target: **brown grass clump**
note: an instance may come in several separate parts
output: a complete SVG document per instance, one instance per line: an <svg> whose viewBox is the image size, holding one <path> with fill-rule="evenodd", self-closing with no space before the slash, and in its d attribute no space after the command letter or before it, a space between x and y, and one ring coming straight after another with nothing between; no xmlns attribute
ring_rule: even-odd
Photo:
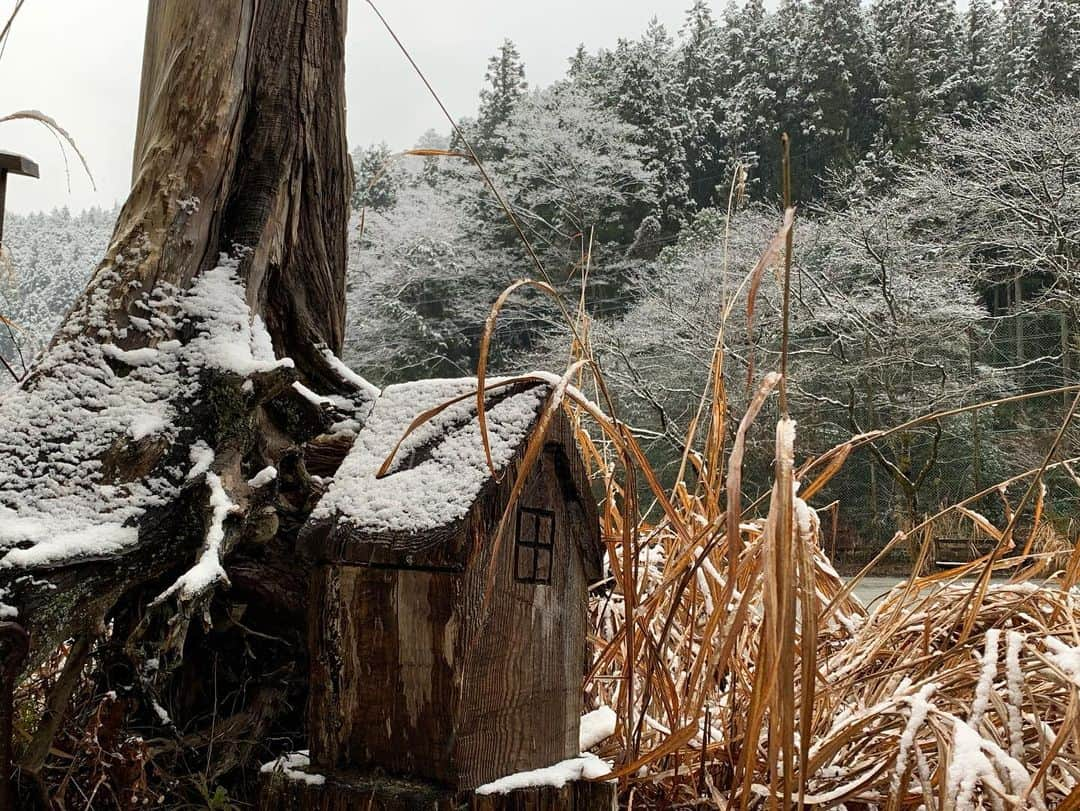
<svg viewBox="0 0 1080 811"><path fill-rule="evenodd" d="M1054 808L1080 797L1080 729L1077 700L1080 687L1080 595L1057 584L1018 582L992 585L978 608L974 630L964 639L961 622L971 597L972 583L938 575L917 579L894 589L829 663L829 685L816 712L814 748L809 779L813 795L874 804L886 808L974 808L977 801L1008 808Z"/></svg>
<svg viewBox="0 0 1080 811"><path fill-rule="evenodd" d="M1039 469L1027 471L945 509L894 538L879 557L903 543L921 551L916 572L928 563L935 522L958 520L995 547L989 554L953 571L913 579L894 590L869 614L852 594L856 580L843 583L822 550L819 521L811 502L854 449L889 432L861 435L796 468L794 423L783 413L776 427L774 482L769 498L742 505L741 474L747 433L768 398L784 389L782 373L764 374L730 445L721 330L709 373L710 387L689 430L682 469L673 488L665 491L631 432L612 415L611 400L588 346L588 322L579 306L572 362L547 407L566 407L581 426L586 417L600 432L578 431L586 456L604 489L602 525L612 577L597 587L592 600L594 663L585 685L590 701L617 709L619 729L598 751L612 760L626 806L708 805L723 808L967 809L1080 808L1080 550L1072 549L1059 572L1051 567L1062 559L1043 552L1043 474L1077 460L1054 461L1063 430ZM791 251L791 210L742 287L752 299L765 272ZM1005 502L1006 526L997 528L968 505L996 491ZM509 291L495 305L485 329L485 350ZM641 496L648 495L660 517L646 522ZM998 402L927 415L927 421ZM1025 488L1014 504L1005 497L1009 485ZM586 379L605 409L585 396ZM1022 514L1027 538L1018 542ZM1006 585L990 578L1012 573Z"/></svg>
<svg viewBox="0 0 1080 811"><path fill-rule="evenodd" d="M594 702L619 708L621 731L600 753L613 759L627 798L651 805L714 804L721 808L844 807L851 809L1080 808L1080 550L1047 582L1047 555L1001 558L996 552L956 570L913 579L897 587L868 615L822 553L817 515L800 497L782 498L782 487L791 493L792 429L782 421L777 430L778 478L765 517L740 521L736 544L729 544L726 516L708 492L688 496L685 485L675 485L674 512L654 526L638 523L629 567L625 567L619 488L609 479L604 523L614 575L610 591L593 599L597 659L586 686ZM971 579L992 570L1016 572L1006 584ZM971 512L1003 550L1008 535Z"/></svg>

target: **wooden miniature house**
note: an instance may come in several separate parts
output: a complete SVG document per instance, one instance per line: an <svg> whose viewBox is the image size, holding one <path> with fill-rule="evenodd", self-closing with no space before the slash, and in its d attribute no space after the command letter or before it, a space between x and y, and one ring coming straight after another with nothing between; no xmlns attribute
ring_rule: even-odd
<svg viewBox="0 0 1080 811"><path fill-rule="evenodd" d="M582 676L586 663L587 586L601 575L602 549L594 501L569 421L560 411L547 427L543 448L508 516L501 542L495 540L522 460L552 387L543 383L519 383L488 392L485 406L492 456L500 477L491 476L480 440L473 379L424 381L385 388L318 508L304 541L315 562L311 609L310 757L312 771L372 770L426 781L462 793L505 775L546 766L578 755ZM456 397L463 397L405 438L385 476L375 474L416 416Z"/></svg>

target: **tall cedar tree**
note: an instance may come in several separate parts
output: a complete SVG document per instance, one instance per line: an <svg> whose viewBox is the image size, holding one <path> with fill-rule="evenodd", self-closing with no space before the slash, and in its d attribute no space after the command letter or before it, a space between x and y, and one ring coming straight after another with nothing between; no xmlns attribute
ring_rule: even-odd
<svg viewBox="0 0 1080 811"><path fill-rule="evenodd" d="M486 86L480 91L480 106L477 124L477 142L475 146L482 158L498 158L506 155L506 148L498 142L496 131L508 121L517 103L525 93L528 87L525 77L525 68L517 48L511 40L507 39L502 43L497 54L490 58L485 76Z"/></svg>
<svg viewBox="0 0 1080 811"><path fill-rule="evenodd" d="M879 53L879 67L882 89L879 105L885 143L900 157L921 149L938 118L954 110L960 85L959 26L953 0L877 0L871 10Z"/></svg>
<svg viewBox="0 0 1080 811"><path fill-rule="evenodd" d="M723 75L721 65L723 60L721 30L714 18L706 0L696 0L686 14L686 21L681 31L682 41L679 51L677 76L682 88L684 108L686 117L683 142L691 184L691 197L696 207L706 207L714 201L714 189L722 180L724 173L721 169L721 132L719 119L721 99L729 89L718 83L716 78Z"/></svg>

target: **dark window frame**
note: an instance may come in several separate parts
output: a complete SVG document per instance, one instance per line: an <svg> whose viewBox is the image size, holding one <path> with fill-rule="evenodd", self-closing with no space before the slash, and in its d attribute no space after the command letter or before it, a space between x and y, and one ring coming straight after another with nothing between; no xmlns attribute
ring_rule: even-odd
<svg viewBox="0 0 1080 811"><path fill-rule="evenodd" d="M554 560L555 534L555 511L543 508L519 506L517 510L515 540L514 565L514 581L532 585L551 585ZM526 515L531 519L531 526L524 526L532 532L531 537L526 537L523 533L523 525ZM531 567L525 559L525 573L522 569L523 558L522 549L528 550ZM546 574L540 564L543 556L546 556ZM546 538L542 536L543 521L547 522Z"/></svg>

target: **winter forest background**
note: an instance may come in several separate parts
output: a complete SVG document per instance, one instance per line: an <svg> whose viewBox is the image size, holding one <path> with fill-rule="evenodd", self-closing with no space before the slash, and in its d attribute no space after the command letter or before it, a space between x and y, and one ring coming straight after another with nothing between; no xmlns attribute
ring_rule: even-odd
<svg viewBox="0 0 1080 811"><path fill-rule="evenodd" d="M728 5L718 20L704 0L696 0L677 33L657 24L610 50L577 49L562 80L545 88L530 87L527 69L509 40L490 61L475 117L461 123L554 279L572 302L583 293L596 352L617 397L620 414L643 439L657 468L673 472L699 399L725 302L757 260L779 220L780 132L790 132L796 204L791 404L805 453L820 452L854 433L895 425L933 410L1076 382L1080 346L1080 4L1073 0L972 0L960 7L947 0L784 0L770 13L760 0ZM455 156L394 154L385 144L357 147L345 361L376 383L473 373L484 319L499 291L533 271L520 242L472 163ZM1068 403L1057 395L962 415L895 434L849 462L828 487L845 504L841 514L823 510L826 539L839 555L862 555L923 513L1039 463ZM105 250L116 211L62 211L7 218L0 309L18 328L0 338L0 353L22 375ZM493 358L497 369L564 368L571 346L558 312L546 298L528 296L501 316ZM752 325L738 306L726 325L729 406L736 415L745 406L747 369L775 363L780 331L775 286L763 285ZM1073 536L1077 505L1052 496L1048 515L1062 534ZM751 496L769 486L768 451L745 475ZM429 131L417 140L418 149L455 151L460 145L448 134ZM769 447L773 439L763 427L754 439ZM988 497L980 508L993 515L999 502Z"/></svg>

